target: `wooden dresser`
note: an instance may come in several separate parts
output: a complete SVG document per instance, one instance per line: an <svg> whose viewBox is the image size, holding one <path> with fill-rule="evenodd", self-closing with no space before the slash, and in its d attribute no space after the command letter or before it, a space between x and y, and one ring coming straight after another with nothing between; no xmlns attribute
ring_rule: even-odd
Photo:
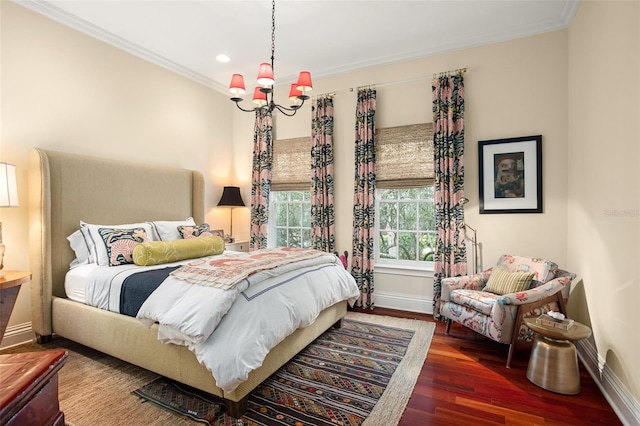
<svg viewBox="0 0 640 426"><path fill-rule="evenodd" d="M0 425L14 426L23 425L35 426L44 425L56 425L64 426L64 413L59 409L58 392L58 372L67 360L67 352L63 350L50 350L34 352L0 355Z"/></svg>

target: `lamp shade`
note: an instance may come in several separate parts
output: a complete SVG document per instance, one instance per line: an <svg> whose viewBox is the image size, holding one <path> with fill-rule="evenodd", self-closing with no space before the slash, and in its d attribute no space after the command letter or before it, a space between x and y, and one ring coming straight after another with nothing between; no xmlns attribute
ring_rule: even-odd
<svg viewBox="0 0 640 426"><path fill-rule="evenodd" d="M4 162L0 162L0 207L19 207L16 176L16 166Z"/></svg>
<svg viewBox="0 0 640 426"><path fill-rule="evenodd" d="M223 193L221 198L217 206L221 206L240 207L245 205L241 196L240 192L240 188L235 186L225 186L223 189Z"/></svg>
<svg viewBox="0 0 640 426"><path fill-rule="evenodd" d="M290 91L289 98L291 102L295 102L299 101L298 96L304 95L302 94L304 93L297 89L297 83L293 83L290 87Z"/></svg>
<svg viewBox="0 0 640 426"><path fill-rule="evenodd" d="M313 87L312 88L312 84L310 72L306 71L301 71L299 75L299 78L296 84L297 86L296 85L297 90L304 92L307 91L311 91Z"/></svg>
<svg viewBox="0 0 640 426"><path fill-rule="evenodd" d="M229 88L230 92L237 96L238 95L244 94L246 90L245 87L243 76L240 74L233 74Z"/></svg>
<svg viewBox="0 0 640 426"><path fill-rule="evenodd" d="M254 91L253 102L260 106L266 105L267 101L267 96L265 92L262 92L260 87L256 87Z"/></svg>
<svg viewBox="0 0 640 426"><path fill-rule="evenodd" d="M259 69L257 80L257 83L264 87L271 86L275 83L272 65L268 63L261 63Z"/></svg>

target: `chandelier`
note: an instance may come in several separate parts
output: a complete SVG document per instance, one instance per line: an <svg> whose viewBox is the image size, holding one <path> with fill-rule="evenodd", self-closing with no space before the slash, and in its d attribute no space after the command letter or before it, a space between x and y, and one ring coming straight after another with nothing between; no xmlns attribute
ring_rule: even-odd
<svg viewBox="0 0 640 426"><path fill-rule="evenodd" d="M260 64L258 73L257 82L258 86L254 88L253 102L258 105L252 109L245 109L239 104L244 100L238 96L245 93L244 77L240 74L233 74L229 88L230 92L234 95L231 99L240 110L247 112L254 112L258 110L266 110L271 112L275 109L288 116L293 116L309 97L303 93L312 90L312 85L310 71L301 71L297 82L292 84L290 88L289 99L293 103L289 108L275 103L274 98L273 87L275 83L273 70L274 66L275 38L275 0L272 1L271 63L264 62Z"/></svg>

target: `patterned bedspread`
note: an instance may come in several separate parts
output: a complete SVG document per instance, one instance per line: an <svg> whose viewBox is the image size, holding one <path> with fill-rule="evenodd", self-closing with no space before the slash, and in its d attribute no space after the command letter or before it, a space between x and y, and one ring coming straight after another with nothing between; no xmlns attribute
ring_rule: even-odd
<svg viewBox="0 0 640 426"><path fill-rule="evenodd" d="M253 274L303 260L311 259L326 255L326 253L317 250L297 248L281 247L277 248L265 249L248 253L228 254L223 257L216 256L196 259L188 263L170 274L174 277L195 284L219 288L226 290L233 288L244 279Z"/></svg>

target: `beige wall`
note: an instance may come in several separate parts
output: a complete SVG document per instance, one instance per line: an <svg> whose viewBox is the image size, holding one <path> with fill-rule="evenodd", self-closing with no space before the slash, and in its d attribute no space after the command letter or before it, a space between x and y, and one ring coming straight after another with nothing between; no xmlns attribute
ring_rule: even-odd
<svg viewBox="0 0 640 426"><path fill-rule="evenodd" d="M467 222L478 230L478 238L482 245L482 264L493 265L502 253L513 253L547 258L566 266L567 186L567 31L558 31L541 35L366 70L314 81L314 94L334 92L335 123L336 225L338 251L351 250L353 175L353 150L356 92L349 89L363 85L426 78L402 84L382 85L378 88L376 122L378 128L431 121L431 77L433 73L469 66L469 71L465 76L466 121L465 150L465 193L471 201L466 210ZM543 135L543 168L544 214L478 215L478 140L535 135ZM382 301L400 294L402 306L431 310L432 282L431 277L405 276L375 273L375 289ZM238 169L250 170L253 115L234 111L234 137L238 156ZM295 117L276 117L276 132L278 137L285 138L310 135L310 108L306 105ZM248 173L244 196L250 196ZM286 101L286 93L278 92L276 98ZM244 227L248 236L248 212Z"/></svg>
<svg viewBox="0 0 640 426"><path fill-rule="evenodd" d="M0 151L2 161L17 164L20 205L18 209L0 209L0 219L4 226L4 241L8 248L5 263L7 269L29 270L27 239L27 153L30 148L36 147L196 169L204 173L207 191L208 220L215 226L228 227L228 212L211 209L219 199L222 185L228 182L232 164L223 160L231 157L231 129L228 124L231 118L228 100L219 93L55 22L11 2L0 1L1 52ZM30 322L29 287L24 285L8 327Z"/></svg>
<svg viewBox="0 0 640 426"><path fill-rule="evenodd" d="M640 175L638 168L640 157L640 31L640 2L590 2L581 3L569 31L569 178L567 259L570 267L581 274L582 283L574 289L581 303L573 306L571 313L581 321L591 325L600 363L615 373L635 397L640 402L640 287L638 267L640 263L640 204Z"/></svg>

